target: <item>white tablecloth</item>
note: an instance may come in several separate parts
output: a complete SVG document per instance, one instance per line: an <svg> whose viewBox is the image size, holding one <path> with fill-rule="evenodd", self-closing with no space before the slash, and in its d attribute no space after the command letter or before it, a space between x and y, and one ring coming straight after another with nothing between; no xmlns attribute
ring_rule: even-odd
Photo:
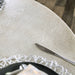
<svg viewBox="0 0 75 75"><path fill-rule="evenodd" d="M68 69L69 69L70 72L74 74L74 71L75 67L68 63L58 58L41 51L33 44L38 43L39 43L48 48L54 51L64 57L73 61L75 61L75 36L68 26L54 13L49 9L37 2L33 0L5 0L6 2L4 9L0 12L0 56L10 56L18 54L27 55L39 55L45 57L50 60L52 60L52 59L57 61L62 65Z"/></svg>

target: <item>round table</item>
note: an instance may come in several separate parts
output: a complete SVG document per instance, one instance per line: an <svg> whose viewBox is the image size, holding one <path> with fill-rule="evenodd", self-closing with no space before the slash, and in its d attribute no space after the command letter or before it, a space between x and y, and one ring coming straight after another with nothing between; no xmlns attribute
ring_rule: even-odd
<svg viewBox="0 0 75 75"><path fill-rule="evenodd" d="M70 72L74 74L74 71L75 67L72 65L56 57L46 53L38 49L35 45L35 43L38 43L54 51L60 55L65 57L65 58L69 59L73 61L75 61L75 36L68 26L67 27L66 23L61 20L56 14L46 7L42 5L34 0L5 0L6 2L4 9L1 11L0 12L0 56L10 56L19 54L24 55L39 55L45 57L50 60L52 59L57 61L62 65L67 68Z"/></svg>

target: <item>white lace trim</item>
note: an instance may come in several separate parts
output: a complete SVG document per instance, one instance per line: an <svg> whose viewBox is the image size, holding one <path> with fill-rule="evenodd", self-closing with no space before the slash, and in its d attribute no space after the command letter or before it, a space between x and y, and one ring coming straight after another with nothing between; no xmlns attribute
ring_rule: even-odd
<svg viewBox="0 0 75 75"><path fill-rule="evenodd" d="M0 57L0 69L1 69L11 64L19 62L33 62L41 64L46 66L50 68L56 72L60 75L72 75L72 74L68 72L68 70L64 68L64 67L60 65L55 61L51 60L51 61L46 59L46 58L41 57L43 56L39 56L33 55L33 56L19 55L13 55L15 56L7 57Z"/></svg>

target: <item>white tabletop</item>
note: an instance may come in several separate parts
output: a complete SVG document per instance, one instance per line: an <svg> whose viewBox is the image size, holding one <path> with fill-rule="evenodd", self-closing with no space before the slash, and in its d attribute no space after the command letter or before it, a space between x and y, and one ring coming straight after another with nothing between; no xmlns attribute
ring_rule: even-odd
<svg viewBox="0 0 75 75"><path fill-rule="evenodd" d="M58 58L41 51L33 44L38 43L39 43L48 48L54 51L62 56L63 56L73 61L75 61L75 36L68 26L54 13L49 9L37 2L33 0L5 0L6 2L5 8L0 12L0 55L3 56L8 56L20 54L24 55L39 55L51 60L51 59L56 60L62 65L63 65L69 69L69 71L71 71L74 75L74 70L71 70L72 68L75 69L72 65Z"/></svg>

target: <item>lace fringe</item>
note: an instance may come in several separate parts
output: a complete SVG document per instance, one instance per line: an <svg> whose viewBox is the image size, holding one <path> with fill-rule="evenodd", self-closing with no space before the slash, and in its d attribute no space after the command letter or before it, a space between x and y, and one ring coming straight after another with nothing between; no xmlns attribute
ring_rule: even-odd
<svg viewBox="0 0 75 75"><path fill-rule="evenodd" d="M21 62L33 62L41 64L48 67L49 68L53 70L59 74L60 75L71 75L73 74L69 73L67 69L66 69L62 66L57 63L57 61L53 61L53 60L50 61L45 58L41 57L43 56L30 55L32 56L20 55L13 55L15 56L5 57L0 57L0 69L1 69L11 64Z"/></svg>

